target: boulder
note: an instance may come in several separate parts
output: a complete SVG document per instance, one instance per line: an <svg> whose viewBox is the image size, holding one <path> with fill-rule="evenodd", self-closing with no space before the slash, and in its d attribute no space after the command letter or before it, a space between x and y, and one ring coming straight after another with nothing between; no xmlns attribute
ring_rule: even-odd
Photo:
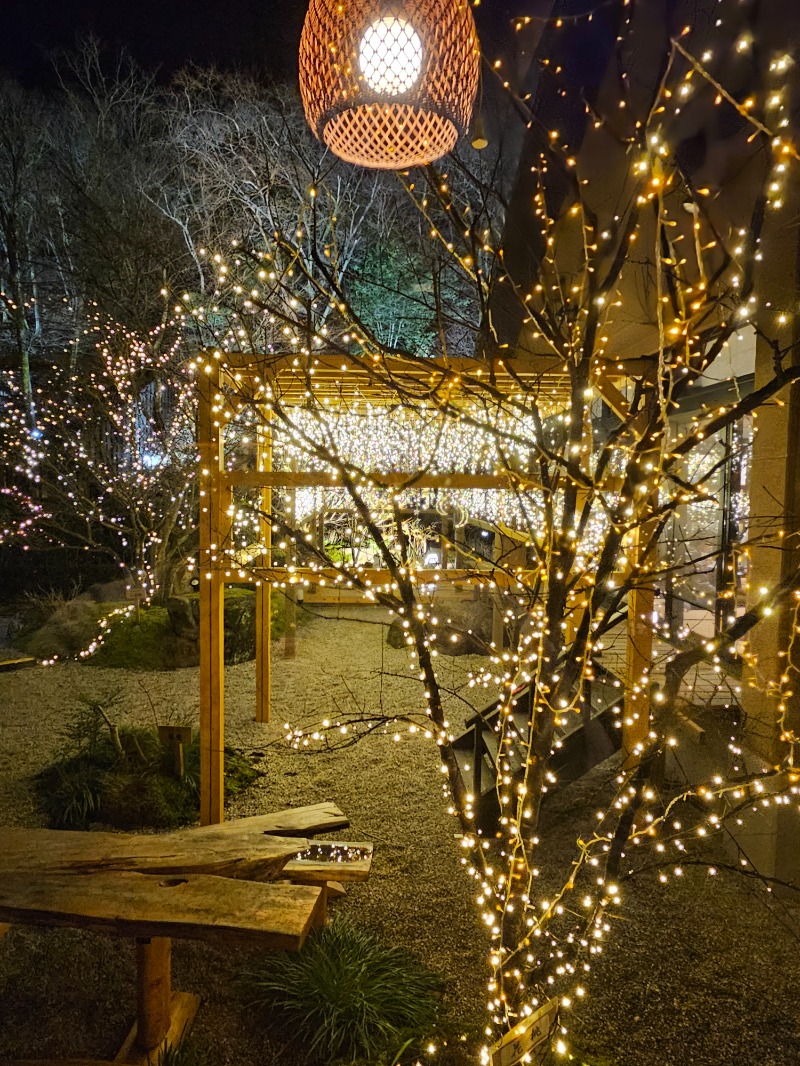
<svg viewBox="0 0 800 1066"><path fill-rule="evenodd" d="M199 621L200 613L199 596L171 596L166 603L170 626L166 642L165 661L171 669L199 664ZM226 594L224 613L225 662L229 665L255 659L255 593L248 590L239 590L233 593Z"/></svg>
<svg viewBox="0 0 800 1066"><path fill-rule="evenodd" d="M436 647L441 655L455 656L468 655L488 655L492 632L492 601L486 596L470 599L462 596L449 598L441 603L437 599L436 612L441 621L437 629ZM403 628L402 620L397 618L389 626L386 639L389 646L400 649L406 647L407 630Z"/></svg>

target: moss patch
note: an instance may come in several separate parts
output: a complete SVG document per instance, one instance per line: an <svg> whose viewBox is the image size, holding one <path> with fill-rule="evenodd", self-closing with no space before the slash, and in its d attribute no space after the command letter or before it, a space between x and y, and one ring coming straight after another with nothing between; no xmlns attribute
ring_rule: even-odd
<svg viewBox="0 0 800 1066"><path fill-rule="evenodd" d="M95 654L87 660L90 664L105 668L112 668L136 670L158 670L171 668L167 654L166 641L169 630L169 618L167 610L161 607L140 608L137 619L136 613L112 619L108 626L103 643Z"/></svg>

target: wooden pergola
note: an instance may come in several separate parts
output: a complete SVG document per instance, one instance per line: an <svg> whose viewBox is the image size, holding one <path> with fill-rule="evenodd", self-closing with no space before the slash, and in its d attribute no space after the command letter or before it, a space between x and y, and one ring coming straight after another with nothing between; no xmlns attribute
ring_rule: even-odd
<svg viewBox="0 0 800 1066"><path fill-rule="evenodd" d="M197 362L198 385L200 645L201 824L211 824L223 821L224 707L224 590L226 583L256 583L256 721L269 722L271 695L270 617L272 588L311 585L391 591L394 577L388 570L356 566L353 577L336 568L274 565L271 550L272 490L305 487L329 489L342 485L335 470L275 470L272 466L271 412L322 402L332 415L366 402L378 407L425 405L450 412L479 400L496 403L535 396L538 404L555 411L567 405L569 380L559 359L528 355L505 360L382 358L380 362L337 354L291 355L223 354L218 351L200 353ZM390 472L366 471L363 481L381 489L474 489L496 491L534 488L539 483L507 473L435 472L414 469ZM229 469L225 459L224 428L235 412L226 397L232 397L261 410L254 469ZM246 565L239 563L231 541L233 492L242 487L260 491L260 545ZM525 574L487 566L485 574L479 569L418 569L407 575L420 586L459 582L496 588L517 586ZM609 406L624 417L626 402L612 379L626 376L628 366L610 362L598 365L593 385ZM628 656L630 677L641 675L642 663L651 661L652 633L640 625ZM652 609L652 590L634 590L631 595L645 599L630 612L633 618ZM627 738L631 748L647 731L647 715L638 715L639 724Z"/></svg>

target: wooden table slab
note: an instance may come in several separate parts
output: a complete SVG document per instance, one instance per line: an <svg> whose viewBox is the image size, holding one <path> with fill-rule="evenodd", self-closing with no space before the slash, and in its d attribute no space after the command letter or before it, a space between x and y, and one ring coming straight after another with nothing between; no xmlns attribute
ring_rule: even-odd
<svg viewBox="0 0 800 1066"><path fill-rule="evenodd" d="M0 878L0 920L28 924L81 927L139 938L162 937L182 937L214 943L237 943L291 951L299 949L324 906L324 889L311 885L295 885L283 882L266 884L201 875L166 877L126 872L109 872L86 874L44 874L40 872L3 872Z"/></svg>
<svg viewBox="0 0 800 1066"><path fill-rule="evenodd" d="M189 831L194 834L209 834L218 833L225 834L235 829L251 829L264 834L273 834L286 837L301 836L312 836L321 832L332 832L349 827L350 821L333 802L326 801L318 804L285 809L278 812L238 819L234 821L198 827Z"/></svg>
<svg viewBox="0 0 800 1066"><path fill-rule="evenodd" d="M275 880L284 866L309 841L265 835L253 825L241 826L237 823L229 823L224 833L219 826L210 827L211 832L192 829L156 834L141 834L52 830L0 829L0 871L44 871L84 874L105 871L131 871L164 875L193 874L212 874L223 877L260 881Z"/></svg>

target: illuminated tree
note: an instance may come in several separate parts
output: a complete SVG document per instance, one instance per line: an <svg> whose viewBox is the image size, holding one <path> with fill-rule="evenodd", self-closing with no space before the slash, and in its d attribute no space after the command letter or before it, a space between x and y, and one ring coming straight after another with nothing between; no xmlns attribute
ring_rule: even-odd
<svg viewBox="0 0 800 1066"><path fill-rule="evenodd" d="M751 421L800 378L796 344L795 236L786 231L787 205L796 208L796 150L790 126L793 63L774 42L757 53L753 31L771 32L737 8L712 25L700 7L695 22L672 5L640 11L621 3L550 27L535 99L518 92L514 102L525 128L516 183L501 211L460 159L397 179L425 221L425 240L446 251L470 295L468 314L428 280L439 327L453 315L474 328L473 360L440 348L433 359L388 342L377 317L350 297L352 261L339 263L328 235L337 194L320 179L307 189L303 204L257 244L209 254L205 296L175 304L204 348L195 365L233 456L249 441L252 474L232 507L233 529L200 560L203 568L277 583L326 582L359 588L398 617L424 692L419 707L391 724L435 739L492 940L491 1034L499 1035L554 995L564 1008L585 993L586 972L610 930L608 912L622 904L622 883L644 866L679 870L689 844L715 836L762 792L766 803L794 803L793 657L773 676L756 676L747 634L779 613L796 627L800 573L771 508L743 519L741 466L748 461ZM495 695L496 835L488 829L454 743L457 726L446 720L439 664L444 643L466 636L430 587L447 583L448 573L423 574L405 528L410 515L437 511L450 521L436 530L461 579L491 588L499 610L487 665L474 673L475 704ZM623 755L615 796L588 817L560 889L542 899L536 858L541 804L558 779L559 753L579 722L588 738L598 686L616 686L597 658L625 621L628 657L615 702ZM734 699L748 695L723 672L742 654L747 678L765 695L758 727L773 732L772 761L755 771L736 745L701 777L670 791L666 773L688 709L697 703L687 672L702 663ZM716 626L701 639L655 609L656 591L675 601L711 560L718 576ZM354 513L381 560L364 564L326 548L325 514ZM738 587L735 554L772 545L786 553L783 574L761 593ZM330 745L376 727L376 716L355 714L291 729L288 739L299 747L323 736ZM258 529L265 521L284 542L297 571L259 567ZM265 509L254 462L256 443L267 434L272 442L272 504ZM456 534L468 519L494 534L494 553L480 552ZM575 71L589 46L618 62L597 64L591 87ZM714 408L688 407L690 392L717 385ZM708 528L721 512L740 523L720 541ZM756 383L746 392L739 360L748 349Z"/></svg>
<svg viewBox="0 0 800 1066"><path fill-rule="evenodd" d="M4 490L2 543L20 543L37 551L57 546L81 548L114 559L133 583L144 587L149 595L161 601L172 593L197 542L192 513L197 498L194 481L195 440L191 379L184 369L179 340L167 329L158 330L144 341L120 327L94 326L95 358L84 357L79 376L67 366L51 366L39 394L37 430L31 435L25 423L23 403L12 387L4 405L2 463L14 469L14 483Z"/></svg>

